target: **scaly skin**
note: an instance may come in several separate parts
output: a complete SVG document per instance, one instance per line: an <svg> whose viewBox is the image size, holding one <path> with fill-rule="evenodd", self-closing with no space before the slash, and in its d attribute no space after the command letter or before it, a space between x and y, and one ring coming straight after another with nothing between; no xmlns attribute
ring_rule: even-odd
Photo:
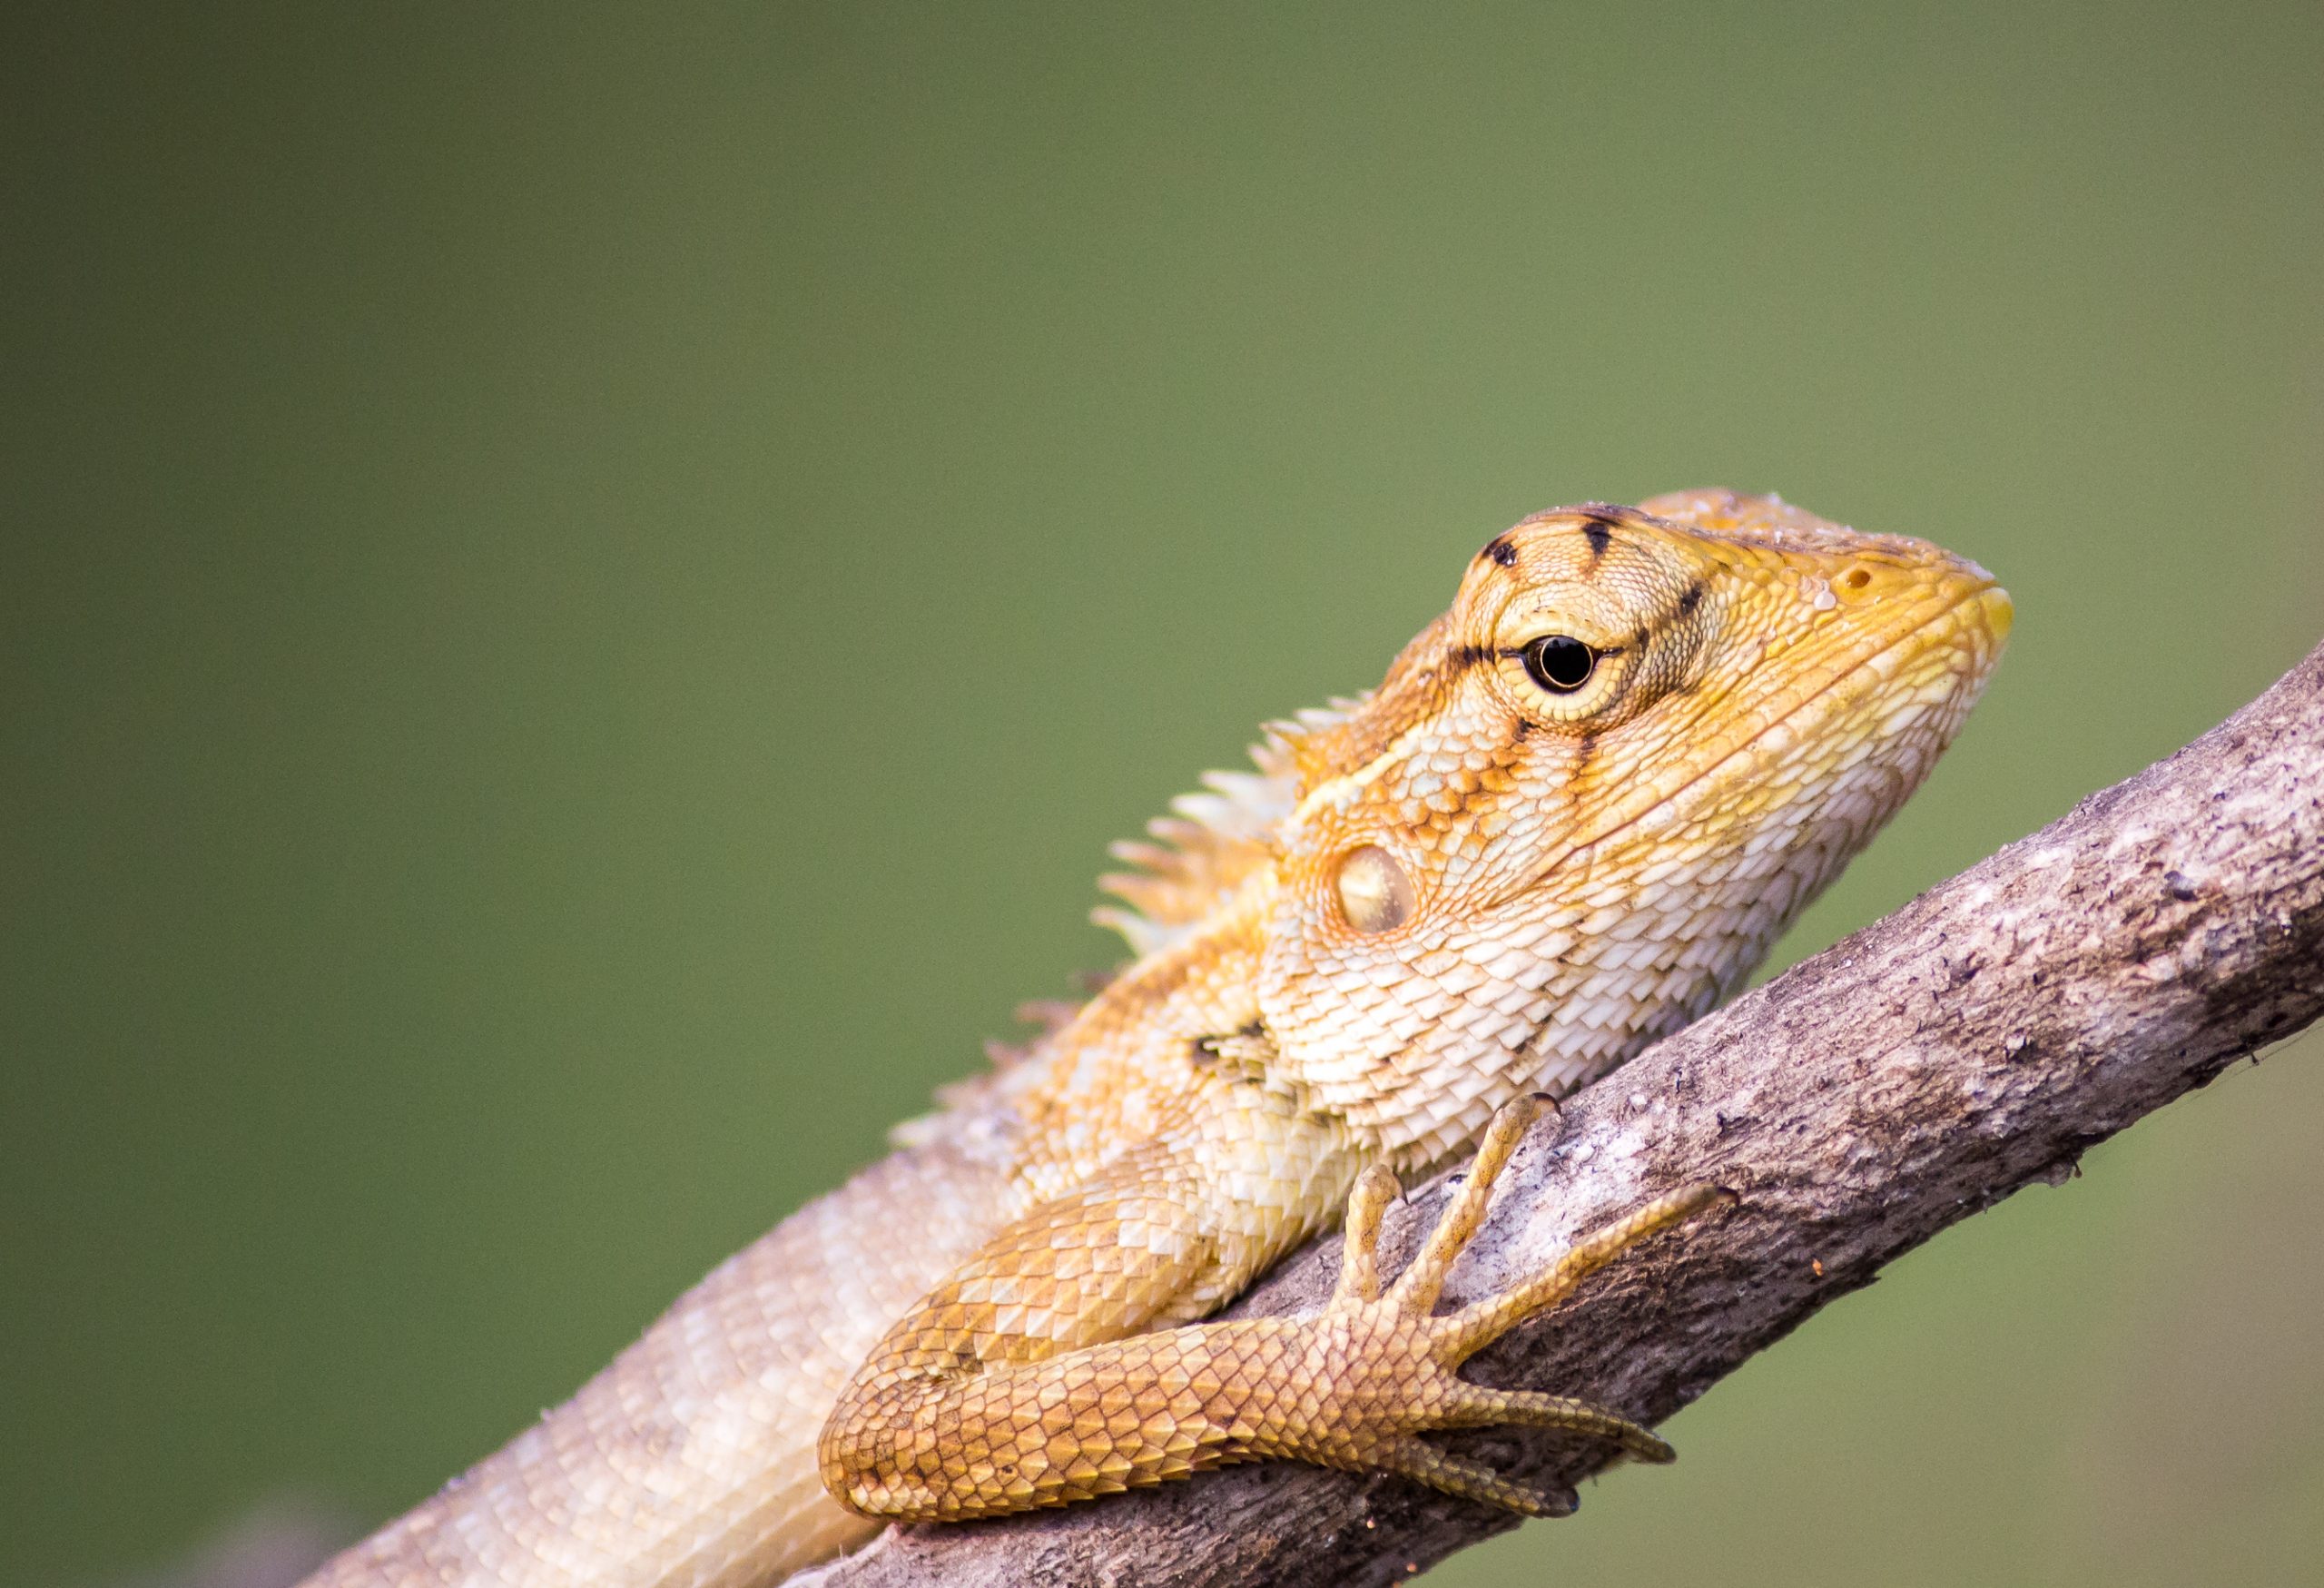
<svg viewBox="0 0 2324 1588"><path fill-rule="evenodd" d="M316 1584L762 1584L862 1540L885 1517L953 1518L1066 1503L1239 1460L1282 1457L1383 1470L1532 1513L1561 1506L1419 1439L1424 1430L1515 1422L1592 1433L1654 1461L1669 1448L1614 1413L1541 1393L1490 1390L1457 1378L1460 1361L1634 1242L1715 1202L1711 1188L1682 1188L1578 1245L1555 1268L1455 1315L1433 1316L1438 1288L1533 1111L1705 1011L1739 982L1780 931L1917 785L1982 689L2009 630L2009 602L1982 570L1916 540L1855 535L1772 499L1708 491L1538 515L1495 539L1472 563L1452 608L1410 644L1370 696L1272 729L1254 774L1219 776L1125 854L1143 870L1108 883L1133 909L1111 913L1141 958L1026 1053L899 1134L903 1148L724 1266L565 1406L408 1516L326 1567ZM1339 1293L1313 1318L1200 1323L1276 1259L1339 1218L1352 1229ZM1482 1141L1478 1164L1419 1260L1382 1295L1371 1242L1397 1174L1425 1173Z"/></svg>

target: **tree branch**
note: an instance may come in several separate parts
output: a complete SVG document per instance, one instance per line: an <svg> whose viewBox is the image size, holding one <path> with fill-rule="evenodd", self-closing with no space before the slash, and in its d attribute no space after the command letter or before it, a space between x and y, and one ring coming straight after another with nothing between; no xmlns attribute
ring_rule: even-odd
<svg viewBox="0 0 2324 1588"><path fill-rule="evenodd" d="M1567 1103L1561 1128L1545 1120L1512 1167L1491 1222L1453 1273L1447 1308L1498 1288L1556 1254L1577 1233L1686 1181L1712 1180L1738 1189L1742 1202L1621 1259L1570 1303L1478 1356L1470 1372L1487 1383L1554 1386L1657 1423L1900 1254L2034 1179L2062 1179L2086 1148L2324 1014L2324 646L2266 695L2201 740L1676 1036ZM1393 1583L1515 1520L1402 1482L1270 1463L1050 1514L970 1525L892 1529L869 1550L803 1578L826 1588L1088 1583L1115 1588ZM1492 1431L1447 1442L1536 1482L1571 1485L1604 1464L1601 1447ZM1286 1313L1319 1307L1337 1269L1335 1237L1299 1253L1236 1307L1239 1313ZM1384 1269L1401 1267L1445 1201L1441 1181L1393 1213L1383 1240Z"/></svg>

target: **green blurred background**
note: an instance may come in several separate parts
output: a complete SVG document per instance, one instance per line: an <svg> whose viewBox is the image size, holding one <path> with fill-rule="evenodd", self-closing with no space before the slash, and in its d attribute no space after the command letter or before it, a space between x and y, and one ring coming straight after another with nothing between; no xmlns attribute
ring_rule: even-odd
<svg viewBox="0 0 2324 1588"><path fill-rule="evenodd" d="M2017 638L1990 698L1925 793L1785 945L1786 960L1826 943L2209 726L2324 634L2324 7L1956 8L588 6L16 7L4 27L0 700L0 1582L98 1584L176 1556L271 1495L384 1518L557 1401L715 1260L865 1159L1029 998L1117 955L1083 917L1103 852L1278 713L1369 684L1492 532L1538 507L1710 483L1776 489L1835 518L1936 538L1999 570L2019 600ZM1681 1465L1596 1484L1576 1521L1532 1525L1443 1567L1443 1583L2056 1583L2324 1581L2324 1043L2310 1040L2184 1102L1846 1299L1676 1422Z"/></svg>

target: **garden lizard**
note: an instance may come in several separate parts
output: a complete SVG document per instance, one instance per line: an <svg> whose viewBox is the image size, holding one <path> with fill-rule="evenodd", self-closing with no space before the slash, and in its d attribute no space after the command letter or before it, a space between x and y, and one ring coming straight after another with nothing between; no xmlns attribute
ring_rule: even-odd
<svg viewBox="0 0 2324 1588"><path fill-rule="evenodd" d="M1239 1461L1280 1457L1381 1471L1538 1514L1565 1506L1421 1438L1426 1431L1503 1423L1561 1428L1660 1461L1669 1448L1617 1412L1542 1392L1490 1389L1457 1376L1460 1362L1634 1242L1718 1202L1716 1188L1679 1185L1502 1295L1435 1316L1443 1274L1483 1215L1495 1177L1544 1100L1571 1091L1714 1006L1921 781L1982 690L2011 627L2011 603L1983 568L1918 540L1848 531L1776 499L1705 491L1540 513L1492 539L1469 564L1451 608L1406 646L1373 692L1268 727L1251 772L1216 774L1119 854L1134 869L1106 880L1136 961L1029 1046L897 1132L898 1149L719 1267L566 1405L312 1579L313 1584L747 1588L852 1546L891 1518L950 1519L1063 1504ZM1280 1258L1346 1218L1340 1288L1309 1317L1204 1321ZM1417 1258L1384 1291L1373 1243L1400 1178L1427 1174L1476 1148L1480 1157Z"/></svg>

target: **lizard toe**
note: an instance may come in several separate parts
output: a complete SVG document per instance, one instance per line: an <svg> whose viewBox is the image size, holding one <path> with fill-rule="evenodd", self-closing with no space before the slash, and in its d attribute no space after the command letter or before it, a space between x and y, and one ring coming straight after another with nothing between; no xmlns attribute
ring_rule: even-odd
<svg viewBox="0 0 2324 1588"><path fill-rule="evenodd" d="M1533 1391L1499 1389L1459 1381L1462 1386L1439 1426L1517 1425L1561 1431L1610 1442L1634 1459L1662 1465L1675 1459L1675 1450L1649 1430L1610 1409L1580 1399Z"/></svg>
<svg viewBox="0 0 2324 1588"><path fill-rule="evenodd" d="M1578 1508L1578 1495L1569 1488L1536 1488L1504 1476L1482 1463L1452 1455L1417 1436L1406 1435L1378 1453L1375 1465L1452 1495L1493 1504L1526 1516L1556 1518L1570 1515Z"/></svg>
<svg viewBox="0 0 2324 1588"><path fill-rule="evenodd" d="M1531 1277L1442 1319L1443 1332L1452 1361L1459 1362L1528 1318L1561 1302L1588 1277L1649 1237L1716 1207L1732 1206L1739 1199L1732 1190L1711 1185L1696 1183L1659 1198L1628 1216L1590 1232Z"/></svg>
<svg viewBox="0 0 2324 1588"><path fill-rule="evenodd" d="M1452 1265L1482 1226L1492 1189L1531 1126L1544 1113L1555 1113L1554 1104L1543 1094L1530 1094L1505 1103L1494 1115L1454 1195L1416 1257L1389 1292L1390 1300L1403 1310L1426 1315L1434 1306Z"/></svg>

